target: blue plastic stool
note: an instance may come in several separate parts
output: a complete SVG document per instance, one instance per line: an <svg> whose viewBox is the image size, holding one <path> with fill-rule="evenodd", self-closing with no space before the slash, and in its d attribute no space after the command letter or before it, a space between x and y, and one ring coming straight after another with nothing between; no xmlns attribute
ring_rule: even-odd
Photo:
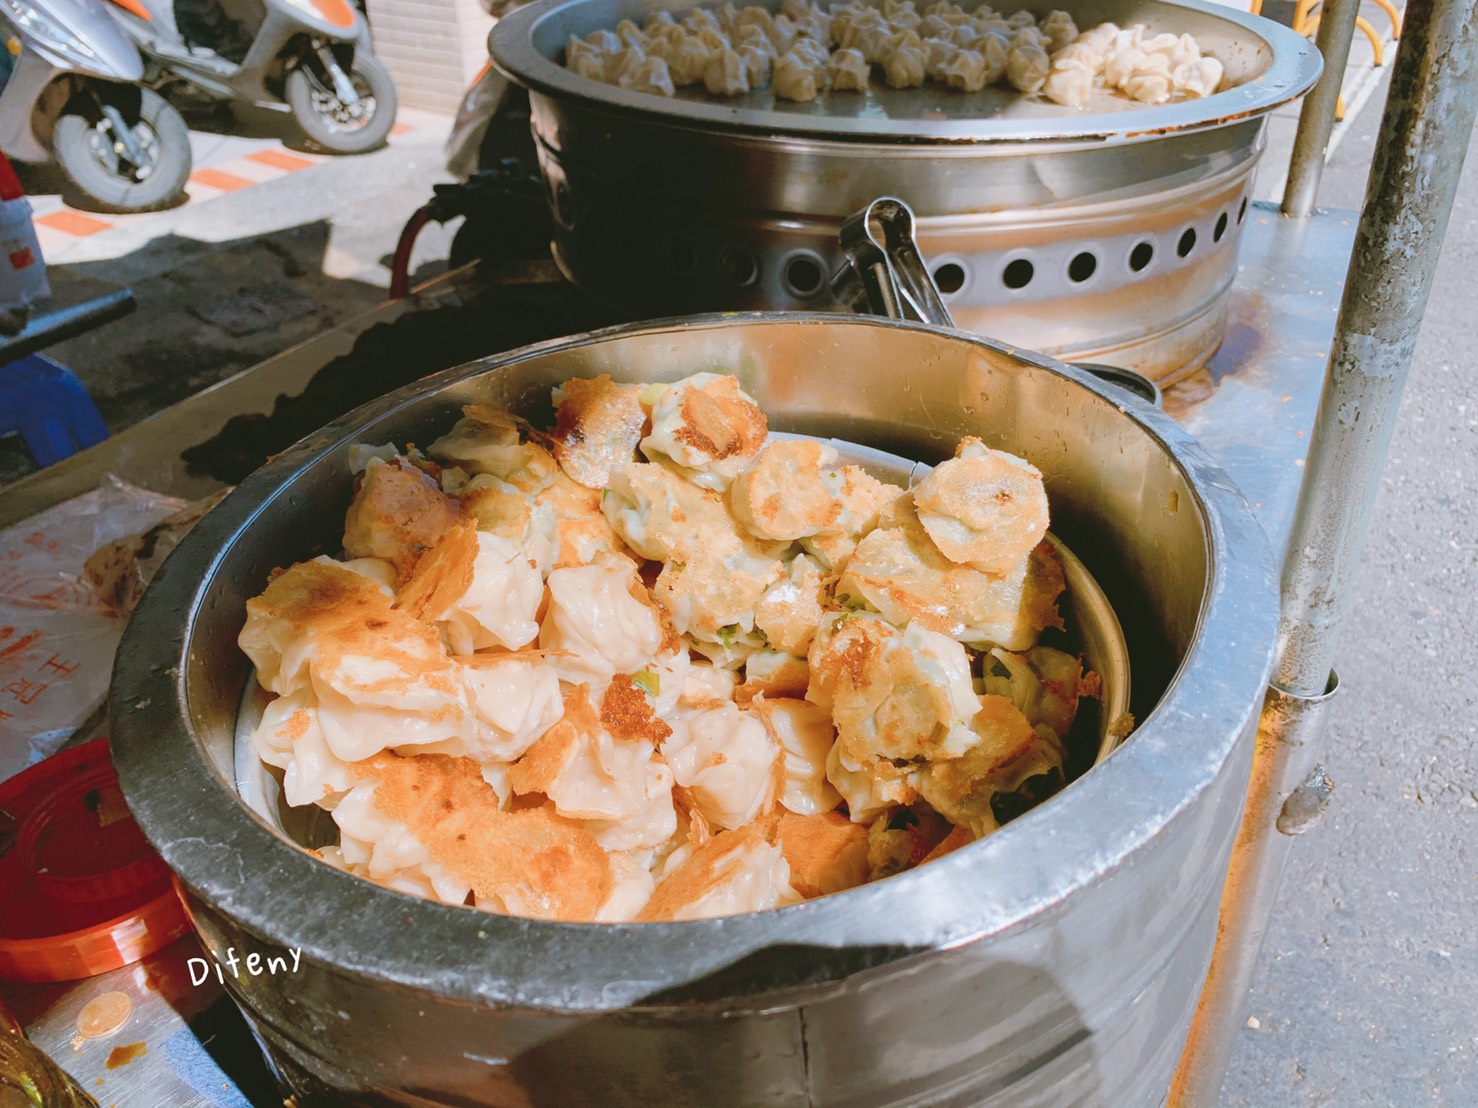
<svg viewBox="0 0 1478 1108"><path fill-rule="evenodd" d="M37 467L49 466L107 438L109 430L86 388L72 371L40 355L29 355L0 366L0 435L19 433Z"/></svg>

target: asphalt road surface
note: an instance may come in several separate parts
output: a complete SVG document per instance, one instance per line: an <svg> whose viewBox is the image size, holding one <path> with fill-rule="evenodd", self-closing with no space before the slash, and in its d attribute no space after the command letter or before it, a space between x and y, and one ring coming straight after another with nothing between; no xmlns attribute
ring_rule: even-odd
<svg viewBox="0 0 1478 1108"><path fill-rule="evenodd" d="M1472 145L1413 364L1336 664L1343 687L1332 708L1325 763L1338 785L1325 822L1296 841L1221 1101L1236 1108L1373 1105L1478 1106L1478 688L1470 656L1478 639L1478 510L1478 375L1478 156ZM1321 205L1359 209L1385 93L1381 89L1341 145L1323 179Z"/></svg>

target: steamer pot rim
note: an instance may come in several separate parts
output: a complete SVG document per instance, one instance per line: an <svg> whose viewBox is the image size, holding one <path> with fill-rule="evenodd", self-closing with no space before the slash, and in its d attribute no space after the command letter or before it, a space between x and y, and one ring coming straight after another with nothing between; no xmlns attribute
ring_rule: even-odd
<svg viewBox="0 0 1478 1108"><path fill-rule="evenodd" d="M1273 52L1268 69L1251 80L1208 97L1127 111L1064 116L1048 120L961 120L937 121L801 116L791 112L752 110L699 101L673 100L596 83L572 73L534 48L533 35L538 24L561 10L591 0L537 0L503 16L489 32L488 49L495 67L509 79L542 96L666 126L784 140L802 138L848 141L950 145L965 143L1012 147L1024 143L1059 142L1098 145L1107 142L1132 142L1223 126L1267 113L1309 91L1322 73L1323 59L1311 41L1272 20L1203 0L1163 0L1168 4L1217 18L1261 39ZM696 2L668 6L678 11L696 6Z"/></svg>
<svg viewBox="0 0 1478 1108"><path fill-rule="evenodd" d="M577 1013L723 1002L727 1010L784 1006L862 973L900 966L917 955L1040 922L1077 891L1104 879L1180 816L1217 779L1260 706L1271 663L1278 600L1272 553L1238 488L1182 428L1162 412L1120 398L1080 370L973 335L927 325L830 314L726 313L624 325L549 341L448 369L363 406L289 449L251 476L200 522L163 567L130 621L116 659L110 703L113 753L121 785L139 826L194 898L272 944L300 949L306 962L333 965L338 972L478 1003ZM1159 705L1115 754L1061 794L971 848L878 884L771 912L674 924L561 924L492 915L409 897L334 870L274 834L237 798L232 782L215 767L190 722L186 687L191 633L227 550L289 488L293 476L333 447L358 440L359 429L459 382L549 353L643 333L777 324L914 330L985 348L1070 380L1139 425L1187 476L1206 534L1210 577L1191 650ZM1107 834L1094 816L1105 809L1122 817Z"/></svg>

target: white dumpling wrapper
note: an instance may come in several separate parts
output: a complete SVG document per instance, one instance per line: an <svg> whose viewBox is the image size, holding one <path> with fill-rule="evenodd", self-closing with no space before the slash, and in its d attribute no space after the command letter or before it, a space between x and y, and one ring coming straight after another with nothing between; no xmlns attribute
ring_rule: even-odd
<svg viewBox="0 0 1478 1108"><path fill-rule="evenodd" d="M358 779L346 763L336 757L328 747L318 717L316 699L309 688L275 699L267 706L252 738L253 748L262 762L283 770L283 796L291 807L313 804L332 809L340 796L356 786Z"/></svg>
<svg viewBox="0 0 1478 1108"><path fill-rule="evenodd" d="M662 743L662 753L674 773L677 783L689 789L704 817L717 828L734 829L750 823L772 798L775 763L779 752L777 744L760 720L729 703L678 712L669 722L674 732Z"/></svg>
<svg viewBox="0 0 1478 1108"><path fill-rule="evenodd" d="M522 756L534 742L564 714L563 699L557 671L548 660L533 654L506 654L479 658L476 663L462 666L462 675L467 687L475 725L473 738L468 741L466 753L478 761L511 762ZM500 797L506 796L506 790L499 790Z"/></svg>
<svg viewBox="0 0 1478 1108"><path fill-rule="evenodd" d="M632 587L643 588L630 561L613 559L586 566L561 568L551 571L548 581L549 605L539 637L540 646L546 650L564 652L550 659L562 678L575 683L584 681L604 685L617 673L636 673L655 657L663 641L663 630L654 607L632 595Z"/></svg>

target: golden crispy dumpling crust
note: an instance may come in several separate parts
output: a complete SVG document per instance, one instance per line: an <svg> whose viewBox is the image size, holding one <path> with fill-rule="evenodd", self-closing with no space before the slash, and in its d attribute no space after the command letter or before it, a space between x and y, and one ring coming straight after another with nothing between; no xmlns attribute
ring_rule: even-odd
<svg viewBox="0 0 1478 1108"><path fill-rule="evenodd" d="M407 580L417 561L461 517L456 502L442 493L434 479L416 467L397 459L368 468L347 514L344 538L345 557L350 558L372 557L383 559L394 565L401 583Z"/></svg>
<svg viewBox="0 0 1478 1108"><path fill-rule="evenodd" d="M633 461L647 418L640 404L641 385L616 385L608 375L603 374L591 379L573 378L563 383L563 398L557 409L553 453L565 473L578 484L593 489L603 488L608 482L611 469Z"/></svg>
<svg viewBox="0 0 1478 1108"><path fill-rule="evenodd" d="M613 877L608 855L578 823L559 817L549 805L502 812L495 792L483 779L475 761L432 754L407 758L384 752L354 766L364 778L378 781L373 803L384 814L408 827L426 846L432 856L482 897L511 900L530 908L537 917L560 920L592 920L612 889Z"/></svg>

